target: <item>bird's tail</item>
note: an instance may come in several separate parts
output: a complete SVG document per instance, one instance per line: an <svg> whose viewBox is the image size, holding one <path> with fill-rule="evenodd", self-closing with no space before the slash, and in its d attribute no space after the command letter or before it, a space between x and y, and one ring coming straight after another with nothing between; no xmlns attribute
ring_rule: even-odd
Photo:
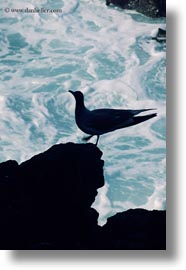
<svg viewBox="0 0 186 270"><path fill-rule="evenodd" d="M145 121L158 115L156 114L158 113L155 113L151 114L143 116L137 116L133 117L134 123L135 121L134 125Z"/></svg>
<svg viewBox="0 0 186 270"><path fill-rule="evenodd" d="M135 110L131 110L132 114L135 115L140 114L140 113L152 110L157 110L154 108L150 108L152 109L143 109Z"/></svg>
<svg viewBox="0 0 186 270"><path fill-rule="evenodd" d="M82 138L83 141L88 141L94 136L92 135L89 136L85 137Z"/></svg>

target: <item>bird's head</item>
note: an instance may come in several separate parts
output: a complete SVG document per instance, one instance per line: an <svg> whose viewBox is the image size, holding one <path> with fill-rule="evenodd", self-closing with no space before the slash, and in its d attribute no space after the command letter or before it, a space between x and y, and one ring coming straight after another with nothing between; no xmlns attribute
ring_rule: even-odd
<svg viewBox="0 0 186 270"><path fill-rule="evenodd" d="M84 101L84 97L83 93L79 91L75 91L69 90L69 92L73 95L77 102L83 102Z"/></svg>

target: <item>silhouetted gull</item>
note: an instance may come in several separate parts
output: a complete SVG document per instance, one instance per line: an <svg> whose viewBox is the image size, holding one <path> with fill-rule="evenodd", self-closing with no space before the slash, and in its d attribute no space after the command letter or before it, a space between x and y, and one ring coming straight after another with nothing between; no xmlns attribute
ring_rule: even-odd
<svg viewBox="0 0 186 270"><path fill-rule="evenodd" d="M158 115L155 113L143 116L134 116L140 113L145 111L154 110L152 109L131 110L113 109L96 109L91 111L86 108L84 104L84 96L82 92L78 91L74 91L68 90L74 97L76 101L75 112L75 120L78 127L85 133L91 135L83 139L87 141L93 136L97 135L96 145L98 144L99 136L105 133L111 132L115 130L135 125Z"/></svg>

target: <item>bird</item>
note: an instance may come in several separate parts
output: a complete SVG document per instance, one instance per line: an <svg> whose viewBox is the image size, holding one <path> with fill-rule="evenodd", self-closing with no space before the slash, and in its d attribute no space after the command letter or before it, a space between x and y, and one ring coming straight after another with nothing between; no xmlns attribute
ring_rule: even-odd
<svg viewBox="0 0 186 270"><path fill-rule="evenodd" d="M118 109L106 108L90 110L85 106L84 101L84 94L80 91L76 91L68 90L74 96L76 104L75 107L75 119L76 123L80 130L89 135L90 136L82 138L87 141L96 135L97 139L95 144L97 147L100 136L106 133L112 132L116 130L132 126L140 123L157 116L157 113L152 113L147 115L141 116L135 116L143 112L152 110L156 109L140 109L136 110L124 109Z"/></svg>

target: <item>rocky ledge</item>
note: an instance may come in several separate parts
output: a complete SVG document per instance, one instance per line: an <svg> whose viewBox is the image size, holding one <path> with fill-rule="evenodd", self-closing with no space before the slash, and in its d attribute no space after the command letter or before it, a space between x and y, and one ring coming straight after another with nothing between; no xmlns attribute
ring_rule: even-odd
<svg viewBox="0 0 186 270"><path fill-rule="evenodd" d="M153 40L155 40L160 43L165 43L166 41L166 30L164 29L158 28L158 29L157 33L155 37L152 37Z"/></svg>
<svg viewBox="0 0 186 270"><path fill-rule="evenodd" d="M106 0L106 5L108 6L111 4L119 7L123 9L135 10L149 17L155 18L162 17L166 17L166 0Z"/></svg>
<svg viewBox="0 0 186 270"><path fill-rule="evenodd" d="M0 213L1 217L0 226L0 249L17 250L22 249L66 249L70 250L99 249L166 249L166 223L165 211L149 211L142 209L135 209L120 213L108 219L108 221L102 228L97 224L98 214L91 206L97 194L97 189L104 185L103 167L104 163L101 159L102 153L94 144L78 144L68 143L64 144L55 145L45 152L35 156L29 160L24 162L19 165L16 161L9 160L0 164Z"/></svg>

